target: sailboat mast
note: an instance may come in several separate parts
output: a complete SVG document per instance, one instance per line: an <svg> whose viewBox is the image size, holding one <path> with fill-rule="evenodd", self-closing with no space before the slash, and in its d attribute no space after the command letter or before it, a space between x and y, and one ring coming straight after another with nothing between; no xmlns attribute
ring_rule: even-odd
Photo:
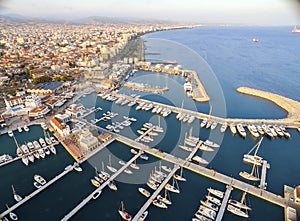
<svg viewBox="0 0 300 221"><path fill-rule="evenodd" d="M254 154L254 156L256 156L259 148L260 148L261 143L263 139L263 138L262 136L257 145L257 148Z"/></svg>

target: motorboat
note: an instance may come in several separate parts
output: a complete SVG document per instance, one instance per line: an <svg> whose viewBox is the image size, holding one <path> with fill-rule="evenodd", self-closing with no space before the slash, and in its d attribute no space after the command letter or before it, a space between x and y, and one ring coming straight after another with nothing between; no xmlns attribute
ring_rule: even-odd
<svg viewBox="0 0 300 221"><path fill-rule="evenodd" d="M91 181L91 182L94 186L98 188L99 186L100 188L100 182L99 182L96 180L92 178Z"/></svg>
<svg viewBox="0 0 300 221"><path fill-rule="evenodd" d="M17 127L19 133L21 133L23 131L21 127Z"/></svg>
<svg viewBox="0 0 300 221"><path fill-rule="evenodd" d="M161 167L164 171L169 172L173 171L172 170L171 168L165 165L162 165Z"/></svg>
<svg viewBox="0 0 300 221"><path fill-rule="evenodd" d="M150 192L145 189L141 187L139 187L138 190L141 194L148 198L149 198L151 194L150 193Z"/></svg>
<svg viewBox="0 0 300 221"><path fill-rule="evenodd" d="M204 118L201 123L200 126L202 128L206 126L208 119L206 118Z"/></svg>
<svg viewBox="0 0 300 221"><path fill-rule="evenodd" d="M45 140L48 145L51 145L52 144L51 140L47 137L45 137Z"/></svg>
<svg viewBox="0 0 300 221"><path fill-rule="evenodd" d="M232 134L235 135L237 131L235 125L234 124L230 124L229 127Z"/></svg>
<svg viewBox="0 0 300 221"><path fill-rule="evenodd" d="M211 130L214 130L218 124L216 121L212 121L211 126Z"/></svg>
<svg viewBox="0 0 300 221"><path fill-rule="evenodd" d="M199 213L200 213L205 216L213 220L215 219L216 215L216 211L213 210L203 206L204 205L200 205L199 210L198 209Z"/></svg>
<svg viewBox="0 0 300 221"><path fill-rule="evenodd" d="M12 131L10 131L12 130L8 131L8 135L9 137L13 137L14 135Z"/></svg>
<svg viewBox="0 0 300 221"><path fill-rule="evenodd" d="M248 125L247 127L250 133L254 138L257 138L261 135L260 134L257 130L256 126L254 125Z"/></svg>
<svg viewBox="0 0 300 221"><path fill-rule="evenodd" d="M146 154L142 154L141 153L140 158L144 160L148 160L149 158Z"/></svg>
<svg viewBox="0 0 300 221"><path fill-rule="evenodd" d="M138 221L144 221L148 215L148 211L144 211L146 212L143 212L141 216L136 220Z"/></svg>
<svg viewBox="0 0 300 221"><path fill-rule="evenodd" d="M219 190L214 189L210 187L206 190L208 190L208 192L220 198L223 198L224 196L224 192Z"/></svg>
<svg viewBox="0 0 300 221"><path fill-rule="evenodd" d="M25 132L28 132L29 130L28 126L26 125L25 124L23 128Z"/></svg>
<svg viewBox="0 0 300 221"><path fill-rule="evenodd" d="M201 151L213 152L214 150L214 149L204 144L201 144L199 148Z"/></svg>
<svg viewBox="0 0 300 221"><path fill-rule="evenodd" d="M241 137L242 136L244 139L246 137L246 133L244 127L243 128L242 124L237 124L237 130Z"/></svg>
<svg viewBox="0 0 300 221"><path fill-rule="evenodd" d="M41 184L35 181L34 180L33 185L38 189L42 187L42 185Z"/></svg>
<svg viewBox="0 0 300 221"><path fill-rule="evenodd" d="M220 147L220 145L209 140L207 140L203 143L206 145L211 147L216 148Z"/></svg>
<svg viewBox="0 0 300 221"><path fill-rule="evenodd" d="M39 143L40 143L42 147L46 147L47 146L45 140L43 138L39 138Z"/></svg>
<svg viewBox="0 0 300 221"><path fill-rule="evenodd" d="M35 175L34 176L34 180L39 183L39 184L44 185L46 184L46 180L41 176L37 174Z"/></svg>
<svg viewBox="0 0 300 221"><path fill-rule="evenodd" d="M197 155L192 158L192 159L198 163L203 164L208 164L208 161L201 157Z"/></svg>
<svg viewBox="0 0 300 221"><path fill-rule="evenodd" d="M130 150L132 154L137 154L138 152L134 149L132 149Z"/></svg>
<svg viewBox="0 0 300 221"><path fill-rule="evenodd" d="M227 122L224 122L221 127L220 130L221 133L224 133L226 130L228 125Z"/></svg>

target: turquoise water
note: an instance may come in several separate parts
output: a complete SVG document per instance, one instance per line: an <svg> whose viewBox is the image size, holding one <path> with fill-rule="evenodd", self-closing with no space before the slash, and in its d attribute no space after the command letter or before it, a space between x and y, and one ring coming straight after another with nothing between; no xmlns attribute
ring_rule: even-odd
<svg viewBox="0 0 300 221"><path fill-rule="evenodd" d="M199 75L212 99L213 112L219 116L254 118L283 118L286 113L271 102L239 94L235 90L238 86L248 86L274 92L294 99L299 100L299 79L297 75L300 65L297 61L299 57L300 35L291 35L289 27L268 28L248 27L203 27L203 28L168 31L148 34L146 45L149 52L160 50L161 55L149 57L149 59L176 60L185 68L198 70ZM95 168L101 169L101 162L108 163L108 154L112 155L112 164L119 169L118 158L125 161L131 158L130 147L114 142L105 150L100 152L87 162L83 163L83 173L72 172L67 175L39 194L15 211L22 220L59 220L94 190L89 180L94 176ZM98 199L89 203L70 220L121 220L117 212L121 200L123 200L126 208L131 214L135 214L146 200L137 190L140 185L147 188L144 183L151 169L159 163L156 158L150 156L149 163L138 159L137 163L143 166L143 170L136 171L132 177L121 175L116 182L119 189L116 193L106 188ZM13 205L14 201L11 189L12 183L20 196L25 196L34 190L33 175L38 174L49 180L57 175L69 164L73 163L73 160L60 144L56 156L51 155L26 167L19 161L0 168L0 211L6 210L5 204ZM300 137L297 131L289 130L292 136L291 140L281 139L264 139L259 154L272 165L267 174L268 190L283 195L283 184L294 186L299 184L298 163ZM171 194L172 204L166 211L150 206L148 220L190 220L199 205L199 201L204 199L209 187L225 190L224 185L184 170L184 176L189 180L185 183L180 183L181 195ZM140 92L133 92L143 96L144 98L208 113L210 104L196 104L186 97L181 87L185 80L179 76L169 76L162 74L138 72L131 80L152 85L168 86L170 90L163 95L151 95ZM224 135L221 147L207 167L239 179L238 173L243 170L250 171L250 167L242 163L242 155L249 151L257 141L248 136L245 140L237 136L232 137L228 130ZM150 121L154 123L158 122L158 117L149 112L137 111L133 108L119 106L97 98L95 93L79 100L87 107L100 106L104 110L88 118L100 117L107 110L120 113L113 121L121 121L123 115L136 117L138 121L129 128L123 129L120 133L132 138L138 137L136 131L145 122ZM177 121L174 114L165 119L160 118L160 122L165 128L165 135L158 136L153 145L162 150L181 157L188 156L185 152L177 149L176 145L182 142L185 132L189 131L190 127ZM249 220L283 220L283 209L251 196L246 196L247 203L252 207ZM40 126L30 126L30 134L14 132L19 143L35 140L44 135ZM13 140L6 135L0 135L0 153L16 154ZM205 140L212 135L208 129L199 129L199 122L195 121L192 126L194 134ZM172 49L173 43L153 41L149 38L169 39L188 46L195 51L189 52L183 50L181 45ZM223 220L228 221L243 220L226 212ZM237 199L241 198L241 191L233 190L232 197ZM253 36L261 41L256 44L251 42ZM121 89L121 93L134 93L125 89ZM105 126L109 123L100 122L99 126ZM202 58L193 56L196 51ZM218 136L219 126L214 133Z"/></svg>

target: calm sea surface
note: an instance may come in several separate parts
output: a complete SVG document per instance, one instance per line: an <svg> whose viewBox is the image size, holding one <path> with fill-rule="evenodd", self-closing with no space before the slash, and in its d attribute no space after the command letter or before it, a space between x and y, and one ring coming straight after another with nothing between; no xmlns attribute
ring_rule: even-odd
<svg viewBox="0 0 300 221"><path fill-rule="evenodd" d="M225 117L252 118L285 118L286 112L270 102L236 93L236 87L247 86L276 93L300 101L300 80L299 75L300 35L291 34L291 27L203 27L195 29L187 29L152 33L145 36L147 52L156 52L160 55L146 55L149 60L176 60L183 68L196 70L209 94L214 114ZM108 156L111 155L113 167L120 168L118 161L121 159L125 161L131 159L130 147L115 142L82 165L83 173L71 172L16 210L20 220L60 220L89 194L95 189L89 180L95 175L95 167L99 170L108 163ZM193 135L198 136L202 139L213 138L222 142L218 152L212 155L203 155L211 161L207 167L239 179L238 173L244 170L250 172L251 167L242 162L242 156L250 150L257 142L249 136L244 139L230 134L229 130L222 136L219 132L219 126L212 132L206 129L199 129L199 122L195 121L191 126L177 121L174 114L164 119L160 118L159 122L165 129L165 134L158 136L151 145L180 157L185 158L188 154L177 148L177 144L182 144L186 132L193 128ZM122 174L116 181L119 190L114 192L106 188L98 199L89 203L70 220L121 220L117 211L122 199L125 204L126 210L132 214L136 213L146 200L136 189L141 186L148 188L144 183L152 169L160 164L156 158L150 157L148 162L137 160L142 169L134 172L133 176ZM72 157L59 144L56 156L51 155L26 167L20 160L0 168L0 210L4 212L7 203L10 207L14 203L11 184L22 197L34 191L33 180L34 174L39 174L49 180L64 170L67 165L73 163ZM300 153L300 136L296 130L289 130L292 139L264 139L258 154L266 159L271 166L267 173L268 190L283 196L283 184L294 186L300 184L298 157ZM225 185L184 170L183 173L188 181L179 183L181 194L171 194L172 205L165 211L150 205L148 220L190 220L207 193L208 186L225 191ZM183 77L154 73L138 72L129 80L150 85L168 86L170 90L163 95L153 95L134 91L147 99L209 113L209 104L196 104L186 97L182 88L184 81ZM118 116L111 121L123 121L123 116L133 116L139 120L129 128L125 128L121 133L132 138L138 137L136 131L146 122L158 123L158 117L150 112L138 111L99 99L94 93L78 101L88 107L99 106L104 110L86 119L99 118L106 111L119 112ZM252 209L249 220L257 221L262 220L272 221L283 220L283 209L251 196L247 195L246 200ZM30 126L30 133L14 131L19 144L35 140L44 135L40 126ZM16 148L13 140L5 134L0 136L0 154L15 154ZM222 220L228 221L243 220L226 212ZM242 192L238 190L232 190L232 198L240 199ZM121 88L122 93L132 94L132 92ZM99 126L106 126L109 122L100 122ZM253 43L252 38L260 39L258 43Z"/></svg>

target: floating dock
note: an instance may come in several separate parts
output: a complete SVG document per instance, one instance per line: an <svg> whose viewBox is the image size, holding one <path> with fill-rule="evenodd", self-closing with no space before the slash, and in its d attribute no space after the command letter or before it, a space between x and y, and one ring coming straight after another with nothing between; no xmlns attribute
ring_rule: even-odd
<svg viewBox="0 0 300 221"><path fill-rule="evenodd" d="M230 196L231 192L233 189L231 185L227 185L226 189L227 187L227 189L225 193L224 197L222 201L221 208L220 206L218 214L215 220L217 221L221 221L223 217L224 213L226 209L227 204Z"/></svg>

